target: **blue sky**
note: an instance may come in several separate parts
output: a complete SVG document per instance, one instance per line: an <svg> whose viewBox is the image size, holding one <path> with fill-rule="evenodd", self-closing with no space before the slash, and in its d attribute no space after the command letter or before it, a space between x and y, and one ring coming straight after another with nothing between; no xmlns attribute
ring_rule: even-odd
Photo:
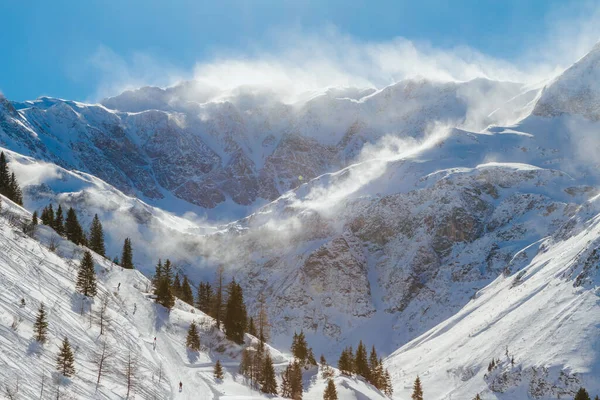
<svg viewBox="0 0 600 400"><path fill-rule="evenodd" d="M572 0L462 0L452 1L430 0L407 1L325 0L284 1L266 0L222 0L216 1L186 0L103 0L67 1L67 0L0 1L0 25L4 34L0 46L0 89L9 99L24 100L44 95L81 100L94 100L127 87L144 84L169 84L180 78L189 79L199 72L218 71L219 65L215 60L234 59L259 61L266 53L272 64L284 52L287 62L278 64L281 68L309 55L318 40L320 57L328 58L328 45L337 40L364 50L355 57L363 58L381 43L393 47L395 38L402 38L428 50L428 66L439 52L452 56L474 52L497 66L534 70L534 62L549 64L571 61L599 37L593 19L598 16L598 3ZM366 73L366 66L354 66L349 75L389 73L387 81L401 77L405 72L390 72L381 67ZM344 69L344 54L337 54L334 70ZM297 45L305 50L302 56L288 57ZM224 81L239 70L231 69Z"/></svg>

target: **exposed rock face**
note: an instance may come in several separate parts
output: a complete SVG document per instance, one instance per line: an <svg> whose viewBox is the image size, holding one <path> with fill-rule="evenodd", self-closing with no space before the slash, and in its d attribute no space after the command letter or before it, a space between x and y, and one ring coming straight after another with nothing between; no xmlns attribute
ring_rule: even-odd
<svg viewBox="0 0 600 400"><path fill-rule="evenodd" d="M103 106L46 98L31 102L13 104L5 100L0 115L0 143L28 155L93 174L129 194L136 195L151 203L172 196L199 207L210 209L229 199L235 204L246 206L275 199L285 192L323 173L335 171L356 160L364 144L376 141L384 135L420 136L428 125L436 121L460 123L473 116L466 109L481 94L489 94L490 102L481 107L483 112L488 112L517 93L521 85L478 80L461 84L406 81L377 92L373 90L330 90L296 107L273 100L265 104L263 97L243 94L223 102L206 102L210 93L192 81L169 89L144 88L105 100ZM185 211L181 204L171 211Z"/></svg>

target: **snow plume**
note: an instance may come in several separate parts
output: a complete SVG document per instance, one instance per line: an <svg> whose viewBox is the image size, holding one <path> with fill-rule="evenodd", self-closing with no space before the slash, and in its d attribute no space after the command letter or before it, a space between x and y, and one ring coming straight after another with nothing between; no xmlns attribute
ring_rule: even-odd
<svg viewBox="0 0 600 400"><path fill-rule="evenodd" d="M580 15L562 11L547 16L547 34L535 37L535 42L527 42L523 51L509 59L498 58L464 45L447 48L437 47L427 42L398 37L383 41L363 41L342 32L332 25L318 30L284 28L272 30L267 47L258 43L253 43L242 50L217 49L209 58L199 61L192 67L175 66L164 60L146 53L138 52L128 55L119 55L107 47L99 47L89 60L89 65L100 77L100 87L95 95L96 101L108 95L116 95L124 90L147 85L164 87L183 80L195 80L198 101L203 102L218 99L226 99L241 92L276 94L281 101L294 102L305 99L312 93L331 87L368 87L381 88L408 78L424 78L436 81L467 81L477 78L528 83L534 83L554 76L586 53L600 37L600 29L596 22L600 16L600 7L589 4Z"/></svg>

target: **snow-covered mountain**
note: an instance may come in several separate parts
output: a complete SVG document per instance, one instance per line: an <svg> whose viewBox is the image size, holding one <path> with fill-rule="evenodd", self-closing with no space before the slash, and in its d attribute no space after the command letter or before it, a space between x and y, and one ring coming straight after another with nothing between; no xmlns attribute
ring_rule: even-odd
<svg viewBox="0 0 600 400"><path fill-rule="evenodd" d="M128 391L127 365L133 359L129 398L150 399L233 399L255 400L270 398L251 388L238 371L242 347L227 340L222 333L214 328L214 321L200 311L178 301L170 313L153 301L148 291L151 282L138 271L124 269L99 256L93 255L98 280L98 294L90 303L75 291L76 271L84 249L64 239L54 239L55 233L46 226L38 226L32 238L21 232L21 221L29 222L32 215L0 195L2 206L0 218L0 376L2 398L21 399L124 399ZM334 369L334 377L340 396L345 399L385 399L382 394L362 380L342 376ZM75 376L63 379L56 371L56 359L61 341L66 337L70 341L74 354ZM305 372L303 378L306 399L321 399L326 383L315 368ZM45 304L48 321L48 340L43 345L33 339L33 325L41 303ZM185 349L185 335L192 320L199 326L202 350L197 353ZM283 370L289 361L289 356L269 346L277 371ZM225 374L223 381L213 378L213 367L218 359L223 363ZM98 384L99 358L106 343L106 354L100 380ZM103 334L100 328L100 311L105 300L107 305L102 314ZM183 391L178 390L179 382L183 382ZM257 339L247 336L248 343Z"/></svg>
<svg viewBox="0 0 600 400"><path fill-rule="evenodd" d="M26 206L34 210L52 199L73 204L89 216L101 209L104 219L117 222L108 229L113 253L125 235L138 232L138 266L148 274L157 255L173 257L194 280L210 278L218 264L243 284L251 312L259 292L267 295L275 345L287 348L293 331L303 328L316 352L336 357L342 347L366 339L384 353L393 353L386 363L392 369L397 398L404 398L418 373L434 399L471 398L480 391L484 399L565 398L582 384L598 391L597 317L597 216L599 125L597 95L600 91L600 46L545 85L526 85L482 80L460 83L404 81L383 89L333 89L311 95L297 104L283 104L275 95L247 88L223 95L188 82L169 89L141 88L93 105L47 98L25 103L0 102L0 144L20 154L10 155L15 171L29 171L31 183L26 183ZM184 211L205 212L220 223L192 220ZM488 373L487 367L492 358L500 359L498 367Z"/></svg>

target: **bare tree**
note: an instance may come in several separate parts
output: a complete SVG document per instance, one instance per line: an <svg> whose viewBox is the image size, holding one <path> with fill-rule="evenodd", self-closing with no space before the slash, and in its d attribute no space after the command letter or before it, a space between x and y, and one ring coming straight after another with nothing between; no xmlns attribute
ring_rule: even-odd
<svg viewBox="0 0 600 400"><path fill-rule="evenodd" d="M44 390L46 379L46 371L42 369L41 384L40 399L43 399Z"/></svg>
<svg viewBox="0 0 600 400"><path fill-rule="evenodd" d="M136 381L136 377L138 370L137 363L137 359L133 353L132 355L132 350L129 350L126 363L125 370L125 375L127 383L127 391L126 398L130 398L129 397L131 390L135 385Z"/></svg>
<svg viewBox="0 0 600 400"><path fill-rule="evenodd" d="M48 249L53 252L57 252L56 251L58 247L59 238L58 234L54 233L53 233L50 238L48 244Z"/></svg>
<svg viewBox="0 0 600 400"><path fill-rule="evenodd" d="M98 370L96 388L97 392L102 376L105 375L111 371L110 359L116 354L110 350L106 340L101 342L101 346L99 350L92 353L91 361L97 366Z"/></svg>
<svg viewBox="0 0 600 400"><path fill-rule="evenodd" d="M104 333L104 329L106 326L110 321L110 320L107 314L108 307L109 301L109 294L105 293L101 298L100 308L97 312L98 320L100 327L100 334L103 335Z"/></svg>
<svg viewBox="0 0 600 400"><path fill-rule="evenodd" d="M269 341L270 335L270 325L268 319L266 300L263 292L261 292L258 298L259 307L258 314L258 321L259 337L261 344L261 348L264 343Z"/></svg>

